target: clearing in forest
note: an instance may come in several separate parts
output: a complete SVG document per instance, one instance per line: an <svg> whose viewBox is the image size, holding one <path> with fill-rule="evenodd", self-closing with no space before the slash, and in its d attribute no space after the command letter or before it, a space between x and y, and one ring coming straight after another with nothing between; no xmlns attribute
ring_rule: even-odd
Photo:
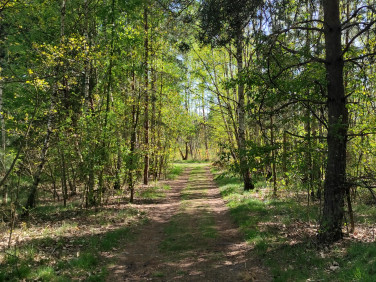
<svg viewBox="0 0 376 282"><path fill-rule="evenodd" d="M117 262L110 267L108 281L147 280L151 279L167 281L172 280L195 281L250 281L259 280L266 281L271 280L262 264L253 253L251 247L244 240L230 218L229 212L214 182L208 164L196 164L191 168L186 169L178 179L169 182L171 189L167 191L165 197L154 202L137 207L146 211L150 221L137 230L137 239L126 244L122 250L112 258Z"/></svg>

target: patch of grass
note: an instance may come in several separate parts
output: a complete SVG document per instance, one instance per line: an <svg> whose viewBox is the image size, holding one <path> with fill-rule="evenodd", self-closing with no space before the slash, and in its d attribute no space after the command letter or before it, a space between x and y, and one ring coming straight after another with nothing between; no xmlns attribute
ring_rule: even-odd
<svg viewBox="0 0 376 282"><path fill-rule="evenodd" d="M168 252L179 252L181 256L187 254L190 250L204 248L210 240L217 237L217 231L215 227L215 221L214 216L205 208L207 207L193 208L190 200L192 196L196 197L198 193L202 194L206 193L204 188L203 191L198 183L201 179L204 170L203 166L196 166L191 171L189 176L188 185L182 190L181 195L183 200L180 205L181 213L174 215L165 229L165 238L160 245L160 250Z"/></svg>
<svg viewBox="0 0 376 282"><path fill-rule="evenodd" d="M165 276L163 272L156 272L151 275L154 277L161 278Z"/></svg>
<svg viewBox="0 0 376 282"><path fill-rule="evenodd" d="M137 191L136 194L136 196L141 198L148 199L157 199L165 197L165 195L162 191L158 186L151 186L141 191Z"/></svg>
<svg viewBox="0 0 376 282"><path fill-rule="evenodd" d="M98 265L99 261L99 258L94 253L88 252L86 253L80 254L78 258L74 259L69 263L71 267L86 270L90 270L94 268Z"/></svg>
<svg viewBox="0 0 376 282"><path fill-rule="evenodd" d="M376 206L374 205L370 205L359 203L361 204L354 205L354 210L355 220L356 222L365 223L370 223L376 222Z"/></svg>
<svg viewBox="0 0 376 282"><path fill-rule="evenodd" d="M105 233L99 240L98 244L94 244L93 248L98 247L102 251L108 251L117 246L118 246L119 242L124 242L122 241L131 239L133 235L130 231L130 229L125 227L126 228L121 228L116 230ZM93 243L97 243L95 240Z"/></svg>
<svg viewBox="0 0 376 282"><path fill-rule="evenodd" d="M338 262L340 267L340 271L338 273L338 278L342 281L376 281L376 243L370 243L366 244L362 243L353 243L348 249L346 255L341 258Z"/></svg>
<svg viewBox="0 0 376 282"><path fill-rule="evenodd" d="M242 185L241 181L238 177L232 176L222 173L217 175L215 178L215 181L220 188L221 194L224 197L228 196L235 193L241 193L242 191Z"/></svg>
<svg viewBox="0 0 376 282"><path fill-rule="evenodd" d="M242 183L238 178L225 174L216 177L215 180L221 191L222 196L226 199L233 218L242 231L247 241L254 246L255 252L264 260L266 264L271 270L275 281L302 281L307 279L317 272L314 267L322 268L326 260L322 260L314 249L309 249L305 243L296 243L292 245L286 243L286 237L280 228L283 224L288 225L298 220L305 220L312 217L318 211L314 208L307 213L307 208L300 205L293 199L279 199L263 200L257 195L256 189L263 189L262 185L256 185L255 191L246 192L242 191Z"/></svg>
<svg viewBox="0 0 376 282"><path fill-rule="evenodd" d="M298 236L293 236L289 233L299 233L303 235L304 230L300 230L307 226L309 220L318 218L318 205L311 205L309 209L304 203L300 203L295 199L291 198L263 199L256 191L263 188L264 183L258 183L254 192L243 192L237 178L223 174L215 179L221 190L223 196L228 203L233 218L243 232L247 241L255 246L255 251L270 269L275 281L305 281L309 279L316 281L376 281L376 243L351 243L346 247L329 249L325 251L316 249L313 243L314 238L302 238ZM376 221L376 208L372 206L360 205L354 207L359 220L364 223ZM338 268L331 268L334 262L338 264ZM297 221L301 225L296 225Z"/></svg>
<svg viewBox="0 0 376 282"><path fill-rule="evenodd" d="M198 225L200 232L204 238L216 238L218 234L217 235L217 231L215 228L215 221L213 215L206 211L204 211L201 215L198 221Z"/></svg>
<svg viewBox="0 0 376 282"><path fill-rule="evenodd" d="M166 191L167 190L171 190L171 186L166 184L164 184L161 188L161 189Z"/></svg>
<svg viewBox="0 0 376 282"><path fill-rule="evenodd" d="M190 232L189 227L187 223L187 219L189 216L185 214L178 214L173 216L171 220L167 226L164 231L165 233L165 238L160 245L160 249L164 251L175 252L180 252L190 250L194 248L196 239L194 237Z"/></svg>
<svg viewBox="0 0 376 282"><path fill-rule="evenodd" d="M54 269L52 267L48 266L41 266L43 267L39 267L35 272L35 277L30 277L32 278L41 281L56 281L58 277L57 276Z"/></svg>
<svg viewBox="0 0 376 282"><path fill-rule="evenodd" d="M166 197L164 192L171 189L171 186L166 184L161 186L160 187L157 183L155 186L151 186L146 189L141 190L136 192L137 197L143 198L146 199L158 199Z"/></svg>
<svg viewBox="0 0 376 282"><path fill-rule="evenodd" d="M36 235L43 235L42 239L38 237L19 244L16 249L12 248L6 253L0 253L0 281L17 281L21 280L34 281L70 281L75 280L104 281L107 274L105 266L111 261L101 256L101 252L110 251L121 246L127 241L132 240L134 236L131 231L132 225L145 223L145 219L137 209L129 208L122 210L109 208L97 211L93 210L77 210L72 208L64 211L53 208L42 208L37 212L49 210L50 214L45 215L45 219L53 224ZM131 227L122 227L105 232L101 228L118 220L122 221L133 218ZM18 231L20 235L34 233L32 224L21 223ZM82 222L86 225L86 229L91 229L95 232L102 231L98 234L89 234L85 229L85 234L81 236L77 232L81 227ZM64 219L71 215L71 219ZM51 221L56 217L56 222Z"/></svg>
<svg viewBox="0 0 376 282"><path fill-rule="evenodd" d="M68 232L69 230L77 228L78 225L77 222L65 222L63 221L61 225L55 232L56 235L62 235Z"/></svg>
<svg viewBox="0 0 376 282"><path fill-rule="evenodd" d="M171 179L171 180L175 179L179 176L181 175L184 170L184 167L182 166L177 165L173 165L172 168L170 168L166 176L167 179Z"/></svg>
<svg viewBox="0 0 376 282"><path fill-rule="evenodd" d="M203 161L199 160L190 159L188 160L175 160L174 163L181 164L195 164L193 165L197 166L197 164L207 164L211 163L207 161Z"/></svg>
<svg viewBox="0 0 376 282"><path fill-rule="evenodd" d="M187 201L189 198L189 196L190 192L189 194L190 187L188 184L181 192L181 197L183 201Z"/></svg>

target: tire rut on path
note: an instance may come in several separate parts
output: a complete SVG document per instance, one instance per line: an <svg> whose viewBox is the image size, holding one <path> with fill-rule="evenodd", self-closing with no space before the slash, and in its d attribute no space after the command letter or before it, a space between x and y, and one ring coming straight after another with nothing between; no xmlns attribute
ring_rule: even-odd
<svg viewBox="0 0 376 282"><path fill-rule="evenodd" d="M136 240L124 246L124 251L115 256L117 264L109 269L110 274L107 281L213 281L268 281L272 280L266 270L253 253L251 246L245 242L241 234L231 220L228 209L215 184L208 165L200 165L192 170L187 170L176 180L168 182L172 189L167 191L165 199L161 202L137 207L146 211L150 221L138 230Z"/></svg>

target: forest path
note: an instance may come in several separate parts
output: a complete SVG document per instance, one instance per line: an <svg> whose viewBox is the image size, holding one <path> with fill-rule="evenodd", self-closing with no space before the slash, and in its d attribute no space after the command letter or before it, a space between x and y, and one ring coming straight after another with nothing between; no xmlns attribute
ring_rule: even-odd
<svg viewBox="0 0 376 282"><path fill-rule="evenodd" d="M207 164L198 164L191 169L186 169L178 179L167 182L172 188L166 192L166 196L163 200L148 204L142 204L138 208L146 212L150 220L137 231L136 240L124 246L123 250L114 257L116 264L110 267L108 281L146 281L150 280L161 281L271 281L270 275L252 253L251 247L245 242L240 233L230 218L229 211L221 197L219 190L214 183L210 168Z"/></svg>

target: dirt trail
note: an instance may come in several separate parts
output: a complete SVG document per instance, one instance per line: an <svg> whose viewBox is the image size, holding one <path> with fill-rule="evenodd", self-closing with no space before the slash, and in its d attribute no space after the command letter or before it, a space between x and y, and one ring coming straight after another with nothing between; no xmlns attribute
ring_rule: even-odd
<svg viewBox="0 0 376 282"><path fill-rule="evenodd" d="M172 189L167 191L164 199L147 205L143 204L137 207L147 212L150 221L137 231L137 239L125 246L123 251L115 257L117 264L109 269L110 275L107 281L146 281L150 280L161 281L271 281L270 277L266 270L252 254L252 248L245 243L236 227L231 221L229 212L214 182L208 166L199 165L193 169L188 169L176 180L168 182Z"/></svg>

